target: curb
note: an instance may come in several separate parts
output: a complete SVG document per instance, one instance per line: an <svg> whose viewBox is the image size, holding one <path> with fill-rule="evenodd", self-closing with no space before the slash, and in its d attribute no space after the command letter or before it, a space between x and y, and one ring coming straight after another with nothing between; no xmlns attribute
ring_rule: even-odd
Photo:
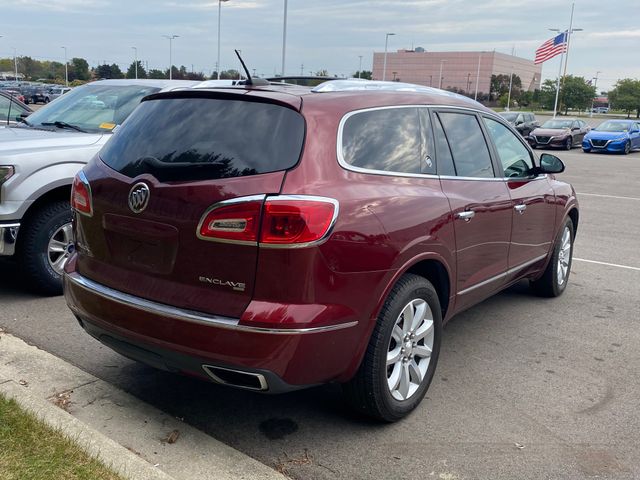
<svg viewBox="0 0 640 480"><path fill-rule="evenodd" d="M0 391L15 400L24 408L77 443L82 448L122 475L133 480L190 480L194 478L202 480L287 480L284 476L271 468L215 439L178 419L167 414L106 382L95 377L51 354L0 330Z"/></svg>
<svg viewBox="0 0 640 480"><path fill-rule="evenodd" d="M76 419L68 413L45 400L32 395L16 382L9 380L0 384L0 392L8 398L13 399L25 410L33 414L49 426L73 441L91 456L99 460L114 471L124 477L131 480L173 480L173 478L145 461L124 447Z"/></svg>

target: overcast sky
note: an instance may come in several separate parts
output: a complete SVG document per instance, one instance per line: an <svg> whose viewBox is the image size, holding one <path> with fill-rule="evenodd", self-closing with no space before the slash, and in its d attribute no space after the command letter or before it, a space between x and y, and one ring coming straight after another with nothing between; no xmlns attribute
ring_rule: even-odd
<svg viewBox="0 0 640 480"><path fill-rule="evenodd" d="M568 28L571 2L562 0L289 0L286 69L286 74L300 74L302 64L304 74L326 68L331 74L350 75L359 68L359 55L363 55L363 69L370 69L374 51L384 51L385 32L394 32L396 36L390 37L389 50L422 46L428 51L493 50L509 53L515 48L516 55L532 59L536 48L553 34L547 28ZM210 74L216 63L218 0L0 0L0 57L12 56L14 46L19 54L37 58L64 61L63 45L68 47L68 55L87 58L91 66L104 62L118 63L124 70L133 60L132 46L137 46L139 58L153 68L167 68L169 62L168 41L161 36L167 34L180 35L173 43L173 63ZM573 35L568 72L591 79L600 70L598 90L610 88L619 77L640 78L640 32L638 0L576 0L574 27L585 29ZM280 71L284 0L230 0L222 5L222 69L239 68L232 49L240 49L247 64L259 74L272 75ZM554 59L543 65L543 78L556 77L559 60Z"/></svg>

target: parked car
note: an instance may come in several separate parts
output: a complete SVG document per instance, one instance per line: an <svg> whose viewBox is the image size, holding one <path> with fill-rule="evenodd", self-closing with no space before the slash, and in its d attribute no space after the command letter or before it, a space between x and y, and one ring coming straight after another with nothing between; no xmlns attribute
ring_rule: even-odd
<svg viewBox="0 0 640 480"><path fill-rule="evenodd" d="M532 131L540 126L539 122L537 121L533 112L500 112L499 114L513 126L524 137L529 136Z"/></svg>
<svg viewBox="0 0 640 480"><path fill-rule="evenodd" d="M21 265L21 271L33 289L46 294L60 294L62 290L61 274L63 266L73 249L71 238L71 214L69 203L71 184L76 173L100 148L111 136L112 131L125 120L144 96L166 89L193 85L198 82L153 80L109 80L96 82L79 87L59 100L43 107L18 125L0 128L0 256L13 256ZM107 98L100 108L85 108L84 98Z"/></svg>
<svg viewBox="0 0 640 480"><path fill-rule="evenodd" d="M593 151L603 151L626 154L630 153L632 150L640 148L640 122L636 120L608 120L589 132L584 138L582 144L583 151L586 153Z"/></svg>
<svg viewBox="0 0 640 480"><path fill-rule="evenodd" d="M68 87L56 87L54 88L50 88L47 92L46 96L45 97L45 103L48 103L65 94L72 90Z"/></svg>
<svg viewBox="0 0 640 480"><path fill-rule="evenodd" d="M32 109L20 101L15 97L0 89L0 127L3 127L7 125L13 125L22 121L21 119L32 113Z"/></svg>
<svg viewBox="0 0 640 480"><path fill-rule="evenodd" d="M18 89L12 88L2 88L0 91L4 92L5 94L9 95L18 101L24 104L26 104L26 100L22 93Z"/></svg>
<svg viewBox="0 0 640 480"><path fill-rule="evenodd" d="M276 393L328 382L342 382L348 400L357 410L386 421L400 420L420 403L433 377L441 346L442 324L458 313L522 279L529 279L537 292L550 297L562 294L568 282L579 207L573 187L555 178L565 167L558 158L545 153L538 159L517 132L497 114L468 98L434 89L395 82L359 82L335 80L311 89L289 85L251 86L185 90L148 96L93 160L76 175L72 191L75 249L65 267L65 299L85 330L110 348L155 367L254 391Z"/></svg>
<svg viewBox="0 0 640 480"><path fill-rule="evenodd" d="M607 107L594 107L593 109L592 107L592 112L595 113L601 114L605 114L609 112L609 108Z"/></svg>
<svg viewBox="0 0 640 480"><path fill-rule="evenodd" d="M575 146L580 146L585 135L590 131L591 127L582 120L574 118L569 118L563 119L555 118L545 122L542 126L533 130L528 139L529 142L533 148L542 147L547 147L562 148L569 150Z"/></svg>

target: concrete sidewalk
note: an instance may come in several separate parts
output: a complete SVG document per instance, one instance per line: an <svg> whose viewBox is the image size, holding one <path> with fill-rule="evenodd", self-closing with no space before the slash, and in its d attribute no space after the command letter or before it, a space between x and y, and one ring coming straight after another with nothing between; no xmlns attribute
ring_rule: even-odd
<svg viewBox="0 0 640 480"><path fill-rule="evenodd" d="M263 464L228 446L99 379L36 347L31 346L14 336L0 332L0 393L15 399L20 405L75 441L90 454L99 458L117 472L132 480L208 479L225 480L284 480L285 477Z"/></svg>

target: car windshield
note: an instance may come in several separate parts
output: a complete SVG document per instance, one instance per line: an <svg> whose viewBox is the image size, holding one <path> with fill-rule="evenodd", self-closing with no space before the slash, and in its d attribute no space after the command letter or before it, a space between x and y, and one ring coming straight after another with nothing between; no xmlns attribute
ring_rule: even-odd
<svg viewBox="0 0 640 480"><path fill-rule="evenodd" d="M597 127L596 130L600 131L611 132L629 132L631 124L626 122L612 121L606 121Z"/></svg>
<svg viewBox="0 0 640 480"><path fill-rule="evenodd" d="M509 122L514 122L516 119L518 115L518 113L500 113L501 116Z"/></svg>
<svg viewBox="0 0 640 480"><path fill-rule="evenodd" d="M542 128L555 129L560 129L571 128L572 124L573 124L573 120L547 120L542 126Z"/></svg>
<svg viewBox="0 0 640 480"><path fill-rule="evenodd" d="M109 132L124 121L140 102L142 98L159 90L159 88L141 85L112 85L95 83L75 88L46 107L32 114L29 118L29 124L33 126L56 126L63 129L65 125L70 125L87 132Z"/></svg>

